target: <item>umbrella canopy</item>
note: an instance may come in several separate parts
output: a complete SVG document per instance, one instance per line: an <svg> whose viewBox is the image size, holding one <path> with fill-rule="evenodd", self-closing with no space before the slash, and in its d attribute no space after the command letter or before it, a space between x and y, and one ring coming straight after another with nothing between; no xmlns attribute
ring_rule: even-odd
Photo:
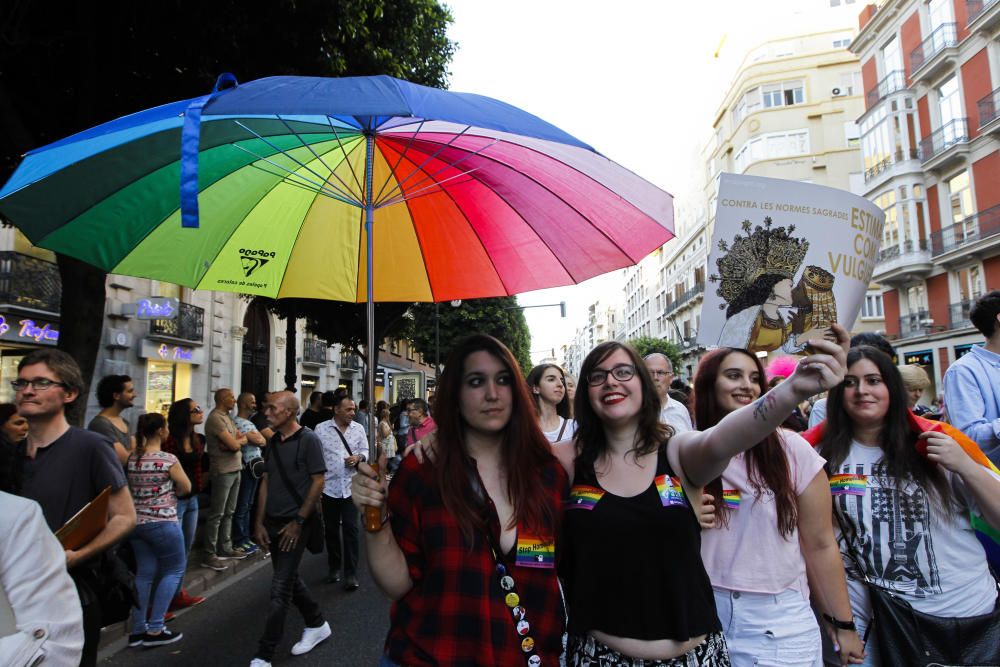
<svg viewBox="0 0 1000 667"><path fill-rule="evenodd" d="M483 96L432 89L384 76L347 78L271 77L215 90L205 97L177 102L120 118L30 152L0 192L0 212L38 246L77 258L112 273L157 279L199 289L231 291L279 298L299 297L361 302L368 298L366 266L375 265L373 301L436 301L497 296L575 283L634 263L673 236L672 197L554 126L509 105ZM366 213L372 215L372 263L368 264Z"/></svg>

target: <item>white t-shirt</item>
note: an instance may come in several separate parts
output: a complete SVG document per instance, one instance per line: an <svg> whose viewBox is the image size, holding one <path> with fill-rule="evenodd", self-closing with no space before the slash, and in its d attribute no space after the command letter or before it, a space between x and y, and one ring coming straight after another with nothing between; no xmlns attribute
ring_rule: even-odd
<svg viewBox="0 0 1000 667"><path fill-rule="evenodd" d="M666 399L666 404L662 407L659 418L661 422L672 427L675 433L679 433L693 430L691 418L689 411L682 403L668 396Z"/></svg>
<svg viewBox="0 0 1000 667"><path fill-rule="evenodd" d="M775 594L791 589L799 591L806 600L809 596L805 563L800 547L797 528L786 537L780 533L777 523L777 508L771 490L758 494L749 478L745 452L733 458L722 475L724 497L730 509L727 525L702 532L702 557L713 586L735 591ZM778 432L787 459L795 496L800 496L826 463L798 433L779 428Z"/></svg>
<svg viewBox="0 0 1000 667"><path fill-rule="evenodd" d="M874 583L901 595L917 610L929 614L952 617L965 617L989 613L994 607L997 595L995 582L989 571L983 547L976 537L968 516L970 511L978 511L961 477L941 468L953 492L953 510L945 516L937 499L911 480L901 487L886 473L881 448L866 446L855 441L847 458L831 478L834 507L853 535L855 550L866 567L874 567ZM851 560L845 555L849 594L854 614L867 626L871 616L871 606L867 590ZM836 525L835 530L842 554L847 552L840 529Z"/></svg>
<svg viewBox="0 0 1000 667"><path fill-rule="evenodd" d="M567 420L560 417L559 425L554 431L542 432L549 442L553 443L564 440L571 439L574 435L577 429L576 421L571 419ZM560 436L560 431L563 434ZM565 423L565 429L563 427Z"/></svg>

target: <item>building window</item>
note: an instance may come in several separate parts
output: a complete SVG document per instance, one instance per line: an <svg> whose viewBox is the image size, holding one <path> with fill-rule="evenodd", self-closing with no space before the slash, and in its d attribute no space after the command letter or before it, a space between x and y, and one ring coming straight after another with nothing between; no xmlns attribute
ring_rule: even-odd
<svg viewBox="0 0 1000 667"><path fill-rule="evenodd" d="M896 194L895 190L890 190L875 198L874 203L885 212L886 217L883 232L883 248L895 247L899 245L899 225L896 208Z"/></svg>
<svg viewBox="0 0 1000 667"><path fill-rule="evenodd" d="M860 146L860 127L853 121L848 121L844 123L846 145L850 148L855 148Z"/></svg>
<svg viewBox="0 0 1000 667"><path fill-rule="evenodd" d="M847 48L852 41L848 38L840 39L833 40L832 44L833 48Z"/></svg>
<svg viewBox="0 0 1000 667"><path fill-rule="evenodd" d="M805 154L809 153L809 134L807 129L785 132L769 133L750 140L737 151L734 160L735 171L742 174L751 163L765 159L774 159Z"/></svg>
<svg viewBox="0 0 1000 667"><path fill-rule="evenodd" d="M862 90L861 71L852 71L850 72L841 73L840 78L840 94L851 96L857 94L861 94ZM851 40L845 40L848 44Z"/></svg>
<svg viewBox="0 0 1000 667"><path fill-rule="evenodd" d="M803 82L799 80L766 85L761 88L762 99L764 108L773 108L783 106L790 106L804 103L804 93Z"/></svg>
<svg viewBox="0 0 1000 667"><path fill-rule="evenodd" d="M884 318L883 303L883 298L880 292L869 291L866 295L865 299L862 305L861 318Z"/></svg>

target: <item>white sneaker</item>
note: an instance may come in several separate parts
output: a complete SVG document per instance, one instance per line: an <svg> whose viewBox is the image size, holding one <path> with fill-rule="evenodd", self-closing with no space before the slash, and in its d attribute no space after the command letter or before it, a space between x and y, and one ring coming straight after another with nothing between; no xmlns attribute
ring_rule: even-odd
<svg viewBox="0 0 1000 667"><path fill-rule="evenodd" d="M315 628L306 627L299 642L294 645L291 650L291 655L302 655L308 653L318 644L331 636L332 631L327 621L320 626Z"/></svg>
<svg viewBox="0 0 1000 667"><path fill-rule="evenodd" d="M271 663L260 658L255 658L250 662L250 667L272 667Z"/></svg>

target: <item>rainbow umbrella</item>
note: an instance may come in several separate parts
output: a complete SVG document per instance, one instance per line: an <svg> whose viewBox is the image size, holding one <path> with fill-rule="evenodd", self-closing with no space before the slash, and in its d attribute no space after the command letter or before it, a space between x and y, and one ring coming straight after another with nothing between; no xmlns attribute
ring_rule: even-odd
<svg viewBox="0 0 1000 667"><path fill-rule="evenodd" d="M370 350L374 301L440 301L498 296L569 284L633 264L673 236L672 197L561 130L521 110L491 98L429 88L384 76L344 78L272 77L241 84L224 74L209 95L161 106L114 120L28 153L0 192L0 212L36 245L80 259L111 273L163 280L196 289L221 290L279 298L300 297L368 303Z"/></svg>

